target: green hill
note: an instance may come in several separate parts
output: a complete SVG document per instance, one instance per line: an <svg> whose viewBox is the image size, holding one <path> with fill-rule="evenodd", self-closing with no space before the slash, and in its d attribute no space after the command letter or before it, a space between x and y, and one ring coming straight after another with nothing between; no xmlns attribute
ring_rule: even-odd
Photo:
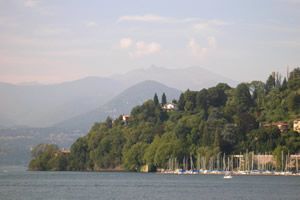
<svg viewBox="0 0 300 200"><path fill-rule="evenodd" d="M181 94L178 101L174 102L177 106L176 110L168 111L164 110L161 104L157 103L157 99L144 102L143 104L132 109L129 119L125 123L121 116L114 120L107 118L105 122L95 123L87 135L78 139L71 147L70 153L62 153L57 147L50 145L42 148L38 147L34 150L33 159L28 167L33 170L80 170L123 169L137 171L146 164L155 168L166 168L170 159L175 157L181 167L185 158L197 159L198 155L207 158L221 153L232 154L247 152L264 153L271 153L275 154L282 151L292 153L300 152L300 134L293 130L292 121L300 116L300 67L291 72L288 79L281 80L280 75L276 74L271 74L265 83L257 81L239 84L236 88L232 88L225 84L221 83L214 87L197 91L188 90ZM288 123L286 129L279 129L277 125L279 121Z"/></svg>
<svg viewBox="0 0 300 200"><path fill-rule="evenodd" d="M80 130L87 131L95 122L105 120L108 115L113 118L117 118L121 114L125 114L129 113L134 106L142 104L146 100L152 97L155 92L159 95L162 95L162 93L166 93L170 99L178 98L181 92L176 89L168 87L158 82L149 80L147 81L143 81L128 88L119 94L103 105L86 113L77 116L54 125L54 127L64 128L71 130Z"/></svg>

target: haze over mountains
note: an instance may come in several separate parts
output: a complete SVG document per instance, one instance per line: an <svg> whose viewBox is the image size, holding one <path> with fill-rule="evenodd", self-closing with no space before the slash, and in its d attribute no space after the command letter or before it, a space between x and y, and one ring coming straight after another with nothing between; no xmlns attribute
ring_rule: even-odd
<svg viewBox="0 0 300 200"><path fill-rule="evenodd" d="M0 95L1 99L0 104L0 126L4 127L17 126L46 127L50 126L61 121L89 111L108 101L113 96L122 91L124 87L120 82L107 78L91 77L86 78L74 81L51 85L11 85L13 84L0 83Z"/></svg>
<svg viewBox="0 0 300 200"><path fill-rule="evenodd" d="M222 76L199 67L192 67L184 69L170 69L152 66L151 68L134 70L124 74L120 74L105 78L101 77L89 77L74 81L51 85L24 84L20 85L16 85L4 83L0 83L0 95L1 99L0 106L0 127L24 126L35 127L45 127L67 123L67 127L71 127L68 121L76 119L83 119L84 123L101 120L109 114L115 117L120 114L128 112L135 106L152 97L155 92L160 93L164 92L170 93L169 97L174 98L179 94L179 90L183 91L187 89L198 90L215 85L220 82L225 82L231 85L235 85L235 82ZM152 80L157 82L148 82L140 83L147 80ZM132 89L124 90L130 87ZM77 125L82 123L78 121ZM122 100L126 100L125 104Z"/></svg>
<svg viewBox="0 0 300 200"><path fill-rule="evenodd" d="M134 106L142 104L146 99L152 99L155 92L160 98L163 93L165 93L167 97L170 101L173 99L178 99L179 95L180 95L181 91L173 88L168 87L162 84L155 81L144 81L137 84L127 89L107 103L103 105L98 108L86 113L67 120L53 126L68 129L72 129L86 131L90 128L92 124L96 122L105 120L109 116L113 118L117 118L121 114L128 114Z"/></svg>
<svg viewBox="0 0 300 200"><path fill-rule="evenodd" d="M30 156L30 149L34 146L40 143L53 143L63 147L68 147L79 137L85 134L95 122L104 121L108 115L114 118L122 114L129 114L130 110L135 106L143 103L145 100L153 98L154 93L157 93L160 99L163 92L165 92L168 100L177 99L181 92L189 88L194 90L198 90L215 85L219 82L225 82L234 85L234 82L221 76L200 68L177 69L168 69L155 67L151 67L147 69L135 70L122 75L115 75L107 78L99 77L87 77L79 80L50 85L32 84L26 84L16 85L4 83L0 83L0 165L22 165L26 166Z"/></svg>
<svg viewBox="0 0 300 200"><path fill-rule="evenodd" d="M151 66L150 68L144 69L140 69L134 70L124 74L120 74L111 76L113 79L121 81L127 84L132 85L145 80L153 80L164 84L170 87L180 89L178 90L184 91L188 89L197 91L203 89L201 88L206 88L214 86L218 83L222 82L228 84L232 86L236 85L236 82L219 74L210 71L203 68L198 67L194 67L174 69L169 69L161 67Z"/></svg>

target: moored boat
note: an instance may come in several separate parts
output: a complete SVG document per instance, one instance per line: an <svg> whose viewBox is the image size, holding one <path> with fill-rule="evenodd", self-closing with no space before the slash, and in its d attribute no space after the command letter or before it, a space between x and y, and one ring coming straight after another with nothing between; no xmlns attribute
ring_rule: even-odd
<svg viewBox="0 0 300 200"><path fill-rule="evenodd" d="M231 172L226 172L224 176L224 179L231 179L232 177Z"/></svg>

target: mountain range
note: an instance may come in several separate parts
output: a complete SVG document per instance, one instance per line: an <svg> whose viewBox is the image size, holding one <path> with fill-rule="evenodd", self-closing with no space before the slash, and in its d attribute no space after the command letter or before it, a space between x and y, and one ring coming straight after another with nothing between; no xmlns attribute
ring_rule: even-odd
<svg viewBox="0 0 300 200"><path fill-rule="evenodd" d="M124 87L120 82L109 78L91 77L87 77L87 78L65 83L51 85L17 85L2 83L0 83L0 95L1 99L0 104L0 126L3 127L19 126L42 127L46 127L67 119L84 113L90 110L94 109L108 101L112 96L116 95L122 91Z"/></svg>
<svg viewBox="0 0 300 200"><path fill-rule="evenodd" d="M135 106L141 104L148 99L152 99L156 92L160 99L163 92L167 95L167 100L177 99L181 92L188 89L197 90L212 86L219 82L226 82L234 86L235 82L201 68L194 67L185 69L169 69L157 67L151 67L146 69L134 70L124 74L120 74L107 77L88 77L78 80L50 85L43 85L34 83L17 85L4 83L0 83L0 165L22 165L26 166L30 156L30 149L40 143L53 143L67 148L79 137L87 133L93 123L105 120L107 116L115 118L122 114L129 114L130 110Z"/></svg>
<svg viewBox="0 0 300 200"><path fill-rule="evenodd" d="M160 97L165 93L168 100L177 99L182 91L172 88L168 87L158 82L154 81L144 81L135 85L130 87L115 97L107 103L103 105L98 108L86 113L64 121L53 126L66 129L73 129L77 130L86 131L90 128L93 123L105 120L109 116L113 118L117 118L120 114L128 114L134 106L141 104L148 99L152 99L155 93Z"/></svg>
<svg viewBox="0 0 300 200"><path fill-rule="evenodd" d="M225 82L232 86L237 83L222 76L199 67L193 67L182 69L170 69L152 66L151 68L133 70L124 74L118 74L107 77L88 77L78 80L51 85L29 84L16 85L4 83L0 83L0 127L4 128L16 126L41 127L61 126L72 128L77 128L81 125L87 126L91 126L93 121L103 120L108 115L115 117L120 114L129 112L133 106L140 104L147 99L152 98L156 91L160 96L163 91L171 98L177 98L180 92L189 89L198 90L212 86L220 82ZM69 123L75 119L76 123Z"/></svg>
<svg viewBox="0 0 300 200"><path fill-rule="evenodd" d="M201 88L206 88L214 86L220 82L230 84L228 85L234 86L238 83L234 81L221 75L200 67L193 67L185 68L171 69L160 67L152 66L145 69L139 69L130 71L124 74L118 74L111 76L112 79L121 81L129 85L133 85L139 82L146 80L153 80L159 82L168 86L174 88L184 91L188 89L197 91L203 89Z"/></svg>

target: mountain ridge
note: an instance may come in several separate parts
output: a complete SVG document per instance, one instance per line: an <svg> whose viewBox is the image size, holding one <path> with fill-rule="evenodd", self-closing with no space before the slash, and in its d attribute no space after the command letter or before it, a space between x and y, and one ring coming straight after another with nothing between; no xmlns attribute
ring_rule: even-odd
<svg viewBox="0 0 300 200"><path fill-rule="evenodd" d="M220 82L224 82L232 86L237 85L237 82L204 68L194 66L186 68L175 68L177 69L152 66L148 68L138 69L132 70L126 73L122 74L117 74L110 76L113 79L125 82L130 85L134 85L138 82L145 80L153 80L162 83L171 87L179 89L183 91L189 89L198 91L204 88L208 88L213 86Z"/></svg>
<svg viewBox="0 0 300 200"><path fill-rule="evenodd" d="M220 82L225 82L232 86L237 83L227 78L200 67L194 67L176 69L153 66L148 68L132 70L123 74L117 74L107 77L89 76L81 79L46 85L42 84L13 84L0 82L0 96L2 100L0 103L0 127L26 126L33 127L49 127L82 114L86 113L105 104L128 88L147 80L155 81L163 84L166 86L184 91L188 89L198 91L203 88L207 88Z"/></svg>
<svg viewBox="0 0 300 200"><path fill-rule="evenodd" d="M181 91L167 86L158 82L150 80L147 80L130 87L126 89L121 93L102 106L96 109L86 113L67 120L54 125L56 127L69 129L70 128L75 128L80 129L84 128L87 131L91 127L93 123L102 121L109 116L115 118L122 114L129 114L129 112L133 107L143 103L146 99L152 99L155 93L160 97L164 92L166 94L170 101L175 98L178 98L181 92Z"/></svg>
<svg viewBox="0 0 300 200"><path fill-rule="evenodd" d="M65 119L75 116L97 107L101 105L120 92L125 88L120 82L107 78L97 77L88 77L83 79L58 84L44 85L18 85L6 83L0 83L0 96L2 100L0 104L0 119L5 119L0 125L5 126L5 122L8 121L17 126L22 125L34 127L46 127Z"/></svg>

